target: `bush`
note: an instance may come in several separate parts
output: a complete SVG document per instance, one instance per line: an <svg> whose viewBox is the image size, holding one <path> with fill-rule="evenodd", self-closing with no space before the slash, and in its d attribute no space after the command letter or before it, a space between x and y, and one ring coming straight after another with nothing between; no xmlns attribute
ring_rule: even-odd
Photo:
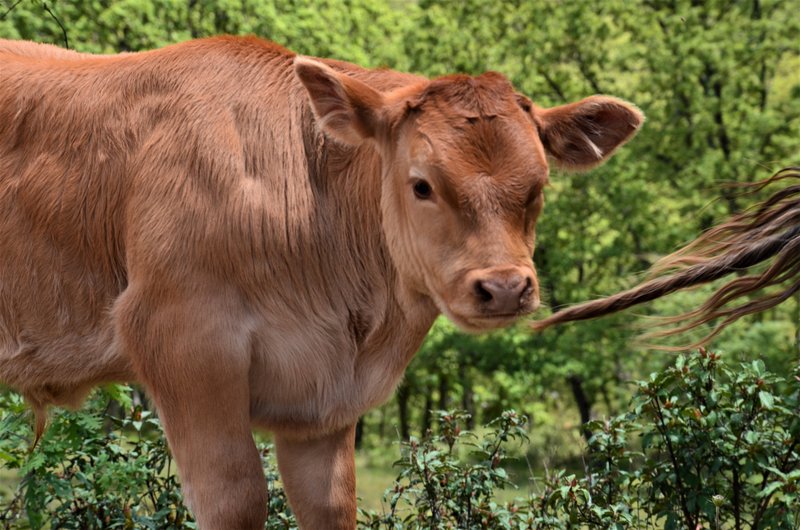
<svg viewBox="0 0 800 530"><path fill-rule="evenodd" d="M467 418L463 412L440 412L438 435L402 443L397 482L385 492L385 512L360 511L360 528L381 529L419 528L500 529L642 528L795 529L800 527L800 368L785 378L767 372L760 360L729 369L716 353L699 350L639 384L629 413L587 426L593 433L587 450L585 470L578 475L560 469L536 480L536 493L513 502L497 503L496 489L510 485L504 466L509 441L526 441L525 418L509 410L488 425L488 433L481 437L463 428ZM58 413L37 449L29 451L31 433L24 405L16 394L0 395L0 457L23 478L12 499L0 504L0 527L193 529L195 525L183 504L157 418L131 404L124 387L114 387L93 397L93 413ZM296 526L279 483L269 445L261 446L270 499L268 529L291 528ZM99 410L110 400L131 412L119 420Z"/></svg>
<svg viewBox="0 0 800 530"><path fill-rule="evenodd" d="M539 494L501 506L492 500L495 488L508 482L502 467L503 445L509 439L523 437L522 420L509 411L489 426L494 427L482 441L458 427L462 417L453 413L439 415L443 434L421 442L413 439L405 445L397 484L387 494L389 514L365 514L364 525L370 528L613 528L699 528L800 529L800 367L786 379L767 372L760 360L731 369L722 364L721 355L701 350L694 355L678 357L674 365L638 384L630 413L608 420L587 425L593 433L588 446L586 470L581 477L559 470L540 479ZM461 460L454 449L461 444L475 449L471 458ZM405 514L398 507L404 504L409 508Z"/></svg>
<svg viewBox="0 0 800 530"><path fill-rule="evenodd" d="M0 458L22 478L14 496L4 504L0 501L0 528L50 528L87 530L112 528L127 529L140 528L164 530L197 528L183 502L173 463L158 418L151 412L131 404L129 388L123 386L112 386L104 391L95 393L88 406L89 412L58 412L36 448L29 451L32 435L24 404L16 394L0 395ZM296 526L281 488L276 485L278 476L271 458L271 445L261 445L269 496L269 529L284 529ZM109 403L122 405L122 411L131 411L119 418L108 414Z"/></svg>
<svg viewBox="0 0 800 530"><path fill-rule="evenodd" d="M618 469L621 479L628 482L628 497L634 491L643 497L639 504L651 518L666 521L665 528L776 528L797 529L800 525L800 499L797 490L800 485L800 368L786 379L766 372L763 362L757 361L731 369L722 364L720 355L703 349L689 357L679 357L673 366L639 384L631 413L604 426L594 438L595 452L603 455L597 464ZM632 472L619 470L617 454L626 454L617 437L619 431L639 434L644 455L643 465Z"/></svg>
<svg viewBox="0 0 800 530"><path fill-rule="evenodd" d="M510 528L514 518L514 507L500 507L494 500L495 488L511 485L506 472L501 465L505 456L505 446L510 440L527 438L524 428L525 420L512 411L507 411L488 425L491 430L480 440L472 432L461 430L461 424L467 421L466 412L437 412L440 434L423 440L413 438L402 444L401 457L394 465L401 469L395 484L384 494L390 508L387 514L362 511L362 526L369 529L436 528Z"/></svg>

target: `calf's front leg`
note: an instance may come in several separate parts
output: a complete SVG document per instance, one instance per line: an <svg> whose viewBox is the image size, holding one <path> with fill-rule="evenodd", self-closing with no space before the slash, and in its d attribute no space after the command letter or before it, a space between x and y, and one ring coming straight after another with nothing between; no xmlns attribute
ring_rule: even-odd
<svg viewBox="0 0 800 530"><path fill-rule="evenodd" d="M355 465L354 460L355 424L326 435L312 439L295 438L284 434L276 434L275 440L279 471L292 508L297 518L300 528L304 530L353 530L356 525Z"/></svg>
<svg viewBox="0 0 800 530"><path fill-rule="evenodd" d="M250 349L246 333L240 329L243 318L230 298L196 289L196 293L170 293L170 300L160 300L156 294L141 295L134 286L122 298L118 307L121 334L132 357L141 381L146 385L161 417L170 447L177 463L185 498L197 521L200 530L261 530L267 517L267 491L260 458L251 433L249 382Z"/></svg>

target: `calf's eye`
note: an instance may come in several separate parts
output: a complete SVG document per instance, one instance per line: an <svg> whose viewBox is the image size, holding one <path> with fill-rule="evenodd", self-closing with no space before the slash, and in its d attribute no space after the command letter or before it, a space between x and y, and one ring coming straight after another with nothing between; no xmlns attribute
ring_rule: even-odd
<svg viewBox="0 0 800 530"><path fill-rule="evenodd" d="M432 194L432 189L430 185L427 181L421 179L414 182L413 186L413 190L415 195L417 199L424 200L429 200Z"/></svg>

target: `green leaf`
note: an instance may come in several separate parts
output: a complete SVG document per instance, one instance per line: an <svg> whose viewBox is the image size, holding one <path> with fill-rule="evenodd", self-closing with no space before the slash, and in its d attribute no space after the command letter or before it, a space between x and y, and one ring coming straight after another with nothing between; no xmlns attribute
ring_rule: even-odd
<svg viewBox="0 0 800 530"><path fill-rule="evenodd" d="M765 409L770 410L774 407L774 399L773 395L765 391L760 391L758 395L759 396L759 400L761 404Z"/></svg>
<svg viewBox="0 0 800 530"><path fill-rule="evenodd" d="M755 495L759 498L763 498L768 496L772 494L783 486L783 482L774 481L768 484L759 492Z"/></svg>

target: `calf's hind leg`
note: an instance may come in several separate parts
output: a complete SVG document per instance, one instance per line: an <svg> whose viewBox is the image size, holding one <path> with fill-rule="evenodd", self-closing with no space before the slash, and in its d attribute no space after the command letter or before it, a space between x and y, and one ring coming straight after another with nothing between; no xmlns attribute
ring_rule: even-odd
<svg viewBox="0 0 800 530"><path fill-rule="evenodd" d="M234 307L223 300L193 297L184 301L154 304L151 297L141 297L123 303L123 310L129 313L121 318L121 331L139 376L155 402L179 470L184 496L198 523L200 530L262 530L266 518L267 492L259 455L252 436L250 424L248 375L250 354L245 332L237 332L239 319ZM147 308L141 300L148 300Z"/></svg>

